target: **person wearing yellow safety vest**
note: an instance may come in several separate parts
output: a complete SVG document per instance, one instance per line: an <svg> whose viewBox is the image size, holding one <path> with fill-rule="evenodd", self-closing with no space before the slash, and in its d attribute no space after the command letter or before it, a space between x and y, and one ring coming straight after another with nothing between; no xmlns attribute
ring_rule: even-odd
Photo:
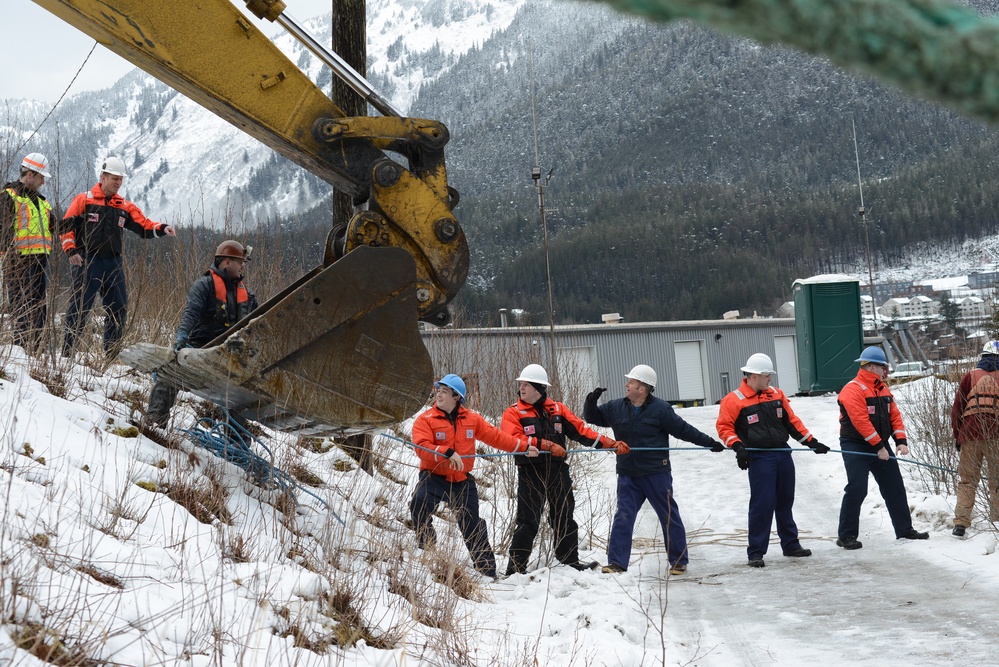
<svg viewBox="0 0 999 667"><path fill-rule="evenodd" d="M200 348L224 333L258 307L256 295L247 289L243 281L245 263L249 261L252 247L246 247L234 240L225 240L216 248L213 265L192 284L188 292L188 297L174 341L174 349L178 351L184 348ZM152 388L146 415L146 422L161 427L166 426L170 411L176 400L177 388L158 379Z"/></svg>
<svg viewBox="0 0 999 667"><path fill-rule="evenodd" d="M49 176L48 159L40 153L32 153L25 156L21 164L19 179L4 185L0 198L0 251L4 255L3 274L7 290L9 312L13 322L14 343L31 352L38 348L46 318L47 265L57 222L50 203L38 192Z"/></svg>

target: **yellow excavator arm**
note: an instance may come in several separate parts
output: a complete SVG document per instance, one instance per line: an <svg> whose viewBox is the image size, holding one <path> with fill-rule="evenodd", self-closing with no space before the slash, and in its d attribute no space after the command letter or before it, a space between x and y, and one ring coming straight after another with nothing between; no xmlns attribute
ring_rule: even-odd
<svg viewBox="0 0 999 667"><path fill-rule="evenodd" d="M360 212L331 232L324 263L265 304L232 331L202 349L179 352L148 344L134 345L121 355L124 361L276 428L320 434L387 424L411 416L425 401L433 370L417 329L418 319L440 325L449 321L447 305L465 282L469 265L465 236L452 211L459 197L448 184L443 151L450 135L440 122L402 117L358 75L312 40L285 12L280 0L247 0L247 6L256 16L281 23L384 115L375 117L348 117L229 0L33 0L116 53L352 197Z"/></svg>

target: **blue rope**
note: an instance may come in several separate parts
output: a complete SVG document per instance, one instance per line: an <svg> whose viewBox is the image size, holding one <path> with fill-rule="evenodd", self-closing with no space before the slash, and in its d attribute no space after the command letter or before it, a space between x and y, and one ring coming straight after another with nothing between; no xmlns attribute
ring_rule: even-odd
<svg viewBox="0 0 999 667"><path fill-rule="evenodd" d="M296 491L304 492L319 501L341 525L345 525L344 521L330 506L326 501L314 493L298 484L290 474L272 465L273 457L271 450L245 428L231 419L228 412L223 408L225 421L216 421L208 417L199 418L194 428L182 430L194 444L207 450L217 457L230 462L239 467L258 480L261 485L271 484L291 498L297 507L298 503ZM258 455L249 447L252 442L265 450L269 460Z"/></svg>
<svg viewBox="0 0 999 667"><path fill-rule="evenodd" d="M915 460L892 456L889 458L902 462L950 473L956 475L958 471ZM640 448L644 451L710 451L708 447L692 446L690 447L662 447ZM422 446L400 437L384 433L382 436L405 444L413 448L440 455L439 451ZM496 457L525 456L525 452L510 453L501 452L459 456L464 459L480 457ZM790 448L777 450L770 448L746 448L749 452L766 451L785 451L793 453L815 452L810 448ZM583 449L567 449L567 454L614 452L613 448L600 449L587 448ZM835 453L868 456L877 456L876 452L858 452L830 449L828 453ZM540 454L551 454L543 450Z"/></svg>
<svg viewBox="0 0 999 667"><path fill-rule="evenodd" d="M439 456L443 456L439 451L419 445L403 438L386 433L382 433L381 436L403 443L415 449L419 449ZM505 452L498 452L496 453L491 453L464 455L458 455L463 459L473 459L479 457L485 458L492 457L525 456L526 452L509 453ZM540 454L549 454L551 452L541 451Z"/></svg>
<svg viewBox="0 0 999 667"><path fill-rule="evenodd" d="M955 475L959 474L956 470L923 462L912 459L908 459L890 455L889 459L893 459L902 462L950 473ZM829 449L830 453L836 453L857 455L864 456L877 456L877 452L858 452L841 450Z"/></svg>

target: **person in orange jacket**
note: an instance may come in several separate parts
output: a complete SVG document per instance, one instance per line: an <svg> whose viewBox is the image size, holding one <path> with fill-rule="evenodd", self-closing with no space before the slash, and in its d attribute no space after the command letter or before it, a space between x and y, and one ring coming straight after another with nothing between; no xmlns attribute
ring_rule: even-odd
<svg viewBox="0 0 999 667"><path fill-rule="evenodd" d="M495 555L489 542L486 523L479 515L477 486L471 473L475 460L475 442L479 440L500 450L537 457L540 449L553 450L552 443L533 437L514 437L489 424L480 414L465 407L466 385L456 374L448 374L435 384L435 403L415 419L412 429L412 437L420 463L420 470L410 509L419 548L426 548L436 543L436 534L432 522L432 515L441 501L446 501L454 512L460 530L476 570L487 577L496 578Z"/></svg>
<svg viewBox="0 0 999 667"><path fill-rule="evenodd" d="M136 205L117 194L125 176L125 163L117 157L109 157L101 164L99 182L90 190L76 195L67 210L60 228L61 245L70 262L73 283L65 320L63 356L72 356L98 294L107 313L103 342L105 354L115 356L124 331L127 308L127 292L122 260L123 230L127 229L145 239L177 235L170 225L149 220Z"/></svg>
<svg viewBox="0 0 999 667"><path fill-rule="evenodd" d="M767 354L758 353L750 356L743 368L744 378L739 388L725 396L721 402L716 427L723 444L735 451L739 467L748 472L751 493L748 516L748 566L765 567L764 557L768 549L772 524L776 514L777 530L783 554L788 557L809 557L813 552L801 546L792 512L795 488L795 469L788 441L790 437L813 449L818 454L828 453L829 448L814 437L794 413L787 398L779 388L769 386L775 372L772 360Z"/></svg>
<svg viewBox="0 0 999 667"><path fill-rule="evenodd" d="M558 561L580 571L601 567L597 561L580 562L578 547L578 526L573 517L575 505L569 466L565 458L565 445L567 438L595 448L615 449L618 454L626 454L630 449L627 444L599 434L588 426L565 405L547 396L550 385L547 372L540 364L528 364L518 378L518 401L504 412L501 424L502 431L515 436L536 436L553 443L551 456L531 458L517 457L517 503L515 528L510 547L507 575L526 572L534 541L537 535L546 502L548 506L548 519L553 535L554 553Z"/></svg>
<svg viewBox="0 0 999 667"><path fill-rule="evenodd" d="M897 539L928 539L928 533L918 531L913 527L901 472L889 444L888 437L894 437L899 455L908 455L907 438L901 414L890 390L884 381L888 371L888 362L884 351L873 346L865 349L856 361L860 363L858 375L840 390L838 400L840 411L840 446L844 454L843 459L848 481L844 491L839 520L837 545L848 550L861 549L863 544L858 540L860 509L867 494L869 475L873 475L887 508Z"/></svg>

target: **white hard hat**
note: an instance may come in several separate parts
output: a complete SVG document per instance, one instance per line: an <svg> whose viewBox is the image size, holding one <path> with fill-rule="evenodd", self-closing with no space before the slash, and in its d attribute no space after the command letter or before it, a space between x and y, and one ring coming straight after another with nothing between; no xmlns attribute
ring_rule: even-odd
<svg viewBox="0 0 999 667"><path fill-rule="evenodd" d="M126 175L124 162L119 158L111 156L106 158L99 168L99 173L107 173L111 175L125 177Z"/></svg>
<svg viewBox="0 0 999 667"><path fill-rule="evenodd" d="M624 377L637 380L654 388L657 382L657 375L654 369L647 365L640 364L633 367L631 371Z"/></svg>
<svg viewBox="0 0 999 667"><path fill-rule="evenodd" d="M985 345L982 352L982 356L989 355L999 355L999 340L989 340Z"/></svg>
<svg viewBox="0 0 999 667"><path fill-rule="evenodd" d="M21 168L36 172L47 178L51 178L51 174L47 171L49 162L47 158L42 153L32 153L25 156L21 164Z"/></svg>
<svg viewBox="0 0 999 667"><path fill-rule="evenodd" d="M542 384L546 386L550 386L547 371L539 364L530 364L522 370L520 376L515 380L525 382Z"/></svg>
<svg viewBox="0 0 999 667"><path fill-rule="evenodd" d="M768 355L761 353L757 353L750 356L745 366L740 369L745 373L765 375L772 375L776 374L772 360Z"/></svg>

